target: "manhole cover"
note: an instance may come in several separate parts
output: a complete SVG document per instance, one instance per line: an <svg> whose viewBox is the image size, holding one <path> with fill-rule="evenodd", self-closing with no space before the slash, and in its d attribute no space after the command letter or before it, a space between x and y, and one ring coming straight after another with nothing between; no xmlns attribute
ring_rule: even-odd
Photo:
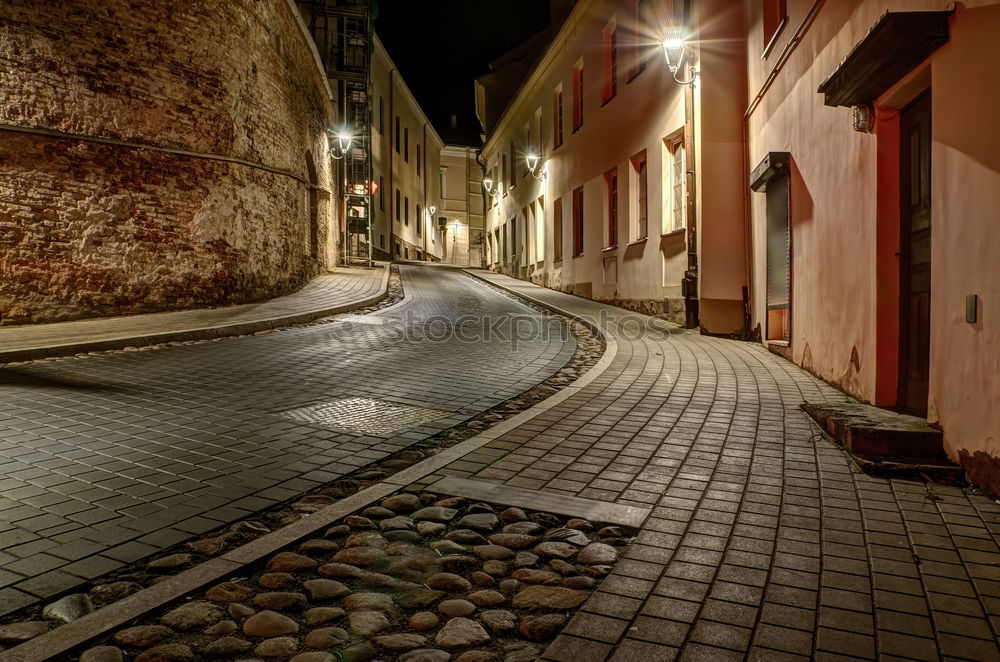
<svg viewBox="0 0 1000 662"><path fill-rule="evenodd" d="M450 412L400 404L386 401L359 397L350 397L323 402L295 409L284 411L280 415L289 419L371 435L385 435L403 428L420 424L448 416Z"/></svg>

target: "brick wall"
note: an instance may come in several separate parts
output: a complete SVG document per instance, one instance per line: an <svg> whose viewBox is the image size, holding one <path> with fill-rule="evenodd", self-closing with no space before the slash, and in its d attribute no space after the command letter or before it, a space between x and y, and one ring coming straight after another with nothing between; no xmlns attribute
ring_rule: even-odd
<svg viewBox="0 0 1000 662"><path fill-rule="evenodd" d="M0 124L135 143L150 149L0 129L0 324L29 323L243 302L286 293L335 262L336 206L324 192L315 197L318 228L311 220L308 180L329 191L332 179L324 129L333 124L332 110L309 48L284 0L183 1L138 3L115 0L76 0L58 8L28 0L0 0ZM307 155L316 155L314 176L307 169ZM202 156L169 153L163 149L193 152Z"/></svg>

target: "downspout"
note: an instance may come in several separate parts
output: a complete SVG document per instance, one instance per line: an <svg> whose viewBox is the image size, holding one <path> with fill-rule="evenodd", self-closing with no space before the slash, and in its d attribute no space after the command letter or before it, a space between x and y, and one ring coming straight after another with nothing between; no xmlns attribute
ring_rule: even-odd
<svg viewBox="0 0 1000 662"><path fill-rule="evenodd" d="M423 146L421 152L421 172L423 173L422 190L423 203L422 208L422 215L426 218L428 213L427 196L427 181L428 177L427 168L427 153L428 149L427 136L427 123L425 122L422 128L422 140ZM428 260L427 241L427 235L429 231L422 217L416 220L424 230L421 232L422 238L422 244L424 259ZM433 227L433 221L430 226Z"/></svg>
<svg viewBox="0 0 1000 662"><path fill-rule="evenodd" d="M389 230L389 249L390 261L399 257L396 253L394 237L394 224L396 216L393 173L395 142L397 140L394 107L395 69L390 69L389 116L390 136L388 154L388 196L390 201L388 222Z"/></svg>
<svg viewBox="0 0 1000 662"><path fill-rule="evenodd" d="M744 226L746 261L746 280L748 289L746 305L745 334L747 338L759 339L759 333L755 330L751 330L753 306L755 298L754 279L753 228L750 207L750 198L749 181L753 166L750 162L749 141L749 120L762 101L764 97L814 21L826 0L815 0L808 12L780 53L758 92L750 102L743 116L742 129L743 163L744 172L743 179L744 196L743 201Z"/></svg>
<svg viewBox="0 0 1000 662"><path fill-rule="evenodd" d="M482 190L482 199L483 203L482 212L482 247L480 251L481 258L479 267L486 268L487 264L486 250L489 243L489 235L487 231L488 221L487 216L490 205L489 194L484 190L483 182L487 176L487 164L482 159L482 149L475 149L475 161L480 166L482 173L482 177L480 180L480 187Z"/></svg>
<svg viewBox="0 0 1000 662"><path fill-rule="evenodd" d="M694 329L700 327L700 310L698 268L697 201L697 157L695 123L695 102L693 84L683 85L685 92L685 126L684 131L686 183L687 197L685 210L688 219L687 248L688 263L682 283L682 293L685 299L685 328Z"/></svg>

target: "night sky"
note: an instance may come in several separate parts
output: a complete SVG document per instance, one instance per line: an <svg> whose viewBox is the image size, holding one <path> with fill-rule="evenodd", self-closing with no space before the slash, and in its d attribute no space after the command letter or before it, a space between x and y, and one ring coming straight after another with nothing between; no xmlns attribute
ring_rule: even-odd
<svg viewBox="0 0 1000 662"><path fill-rule="evenodd" d="M446 142L478 143L479 126L475 118L473 82L477 76L487 72L489 63L549 24L549 1L542 0L378 0L379 16L375 23L376 31L407 83L438 132ZM450 117L453 113L458 116L458 134L450 130Z"/></svg>

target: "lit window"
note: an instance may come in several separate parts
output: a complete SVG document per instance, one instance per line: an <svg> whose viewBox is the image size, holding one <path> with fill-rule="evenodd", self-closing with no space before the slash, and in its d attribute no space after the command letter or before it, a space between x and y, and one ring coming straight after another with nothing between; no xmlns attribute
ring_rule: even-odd
<svg viewBox="0 0 1000 662"><path fill-rule="evenodd" d="M646 153L644 151L631 158L635 185L634 186L633 209L632 216L634 220L633 227L633 235L637 240L648 237L648 182Z"/></svg>
<svg viewBox="0 0 1000 662"><path fill-rule="evenodd" d="M665 166L664 170L665 180L664 190L669 192L669 207L665 216L668 221L665 231L670 232L684 228L686 224L685 153L683 139L668 139L665 143Z"/></svg>

